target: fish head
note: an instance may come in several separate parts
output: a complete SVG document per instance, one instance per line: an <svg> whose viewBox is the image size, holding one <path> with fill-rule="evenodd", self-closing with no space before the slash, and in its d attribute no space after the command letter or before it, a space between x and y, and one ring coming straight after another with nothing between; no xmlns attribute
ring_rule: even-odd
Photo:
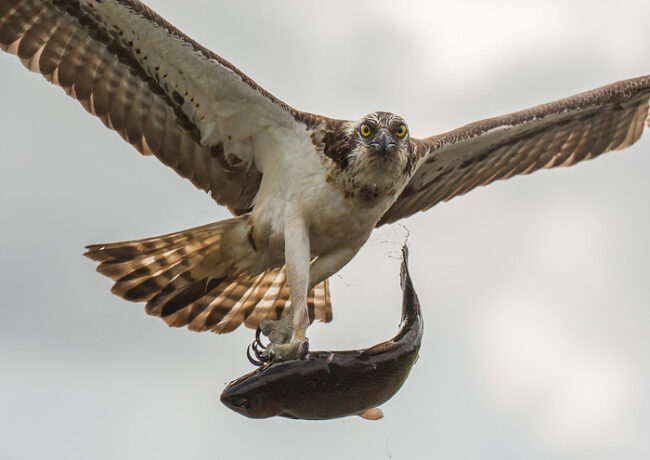
<svg viewBox="0 0 650 460"><path fill-rule="evenodd" d="M251 373L229 383L222 393L220 398L221 402L232 410L250 418L266 418L278 415L282 415L283 410L282 400L274 389L272 385L268 385L264 378L259 378L256 373Z"/></svg>

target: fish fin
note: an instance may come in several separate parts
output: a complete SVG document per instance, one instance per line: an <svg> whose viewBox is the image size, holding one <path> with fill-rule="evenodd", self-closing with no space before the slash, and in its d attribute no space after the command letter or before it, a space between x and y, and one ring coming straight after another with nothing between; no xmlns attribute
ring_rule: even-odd
<svg viewBox="0 0 650 460"><path fill-rule="evenodd" d="M364 411L358 414L361 418L374 421L383 418L383 413L381 409L374 407L376 408L371 408Z"/></svg>

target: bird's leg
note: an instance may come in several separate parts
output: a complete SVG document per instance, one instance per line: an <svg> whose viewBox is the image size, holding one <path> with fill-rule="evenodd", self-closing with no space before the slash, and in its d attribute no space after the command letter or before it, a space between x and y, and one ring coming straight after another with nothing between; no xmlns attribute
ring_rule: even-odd
<svg viewBox="0 0 650 460"><path fill-rule="evenodd" d="M320 255L315 259L310 268L309 291L315 287L318 284L334 274L350 261L361 247L340 246L334 250L322 255Z"/></svg>
<svg viewBox="0 0 650 460"><path fill-rule="evenodd" d="M306 330L309 325L309 320L307 304L307 295L309 282L310 264L310 244L308 232L300 213L287 211L285 218L285 258L287 278L291 299L291 304L286 314L278 321L266 320L260 324L261 332L270 338L271 344L261 353L264 358L276 360L284 360L302 357L308 352L308 340L306 336Z"/></svg>
<svg viewBox="0 0 650 460"><path fill-rule="evenodd" d="M273 345L273 337L282 341L274 346L272 352L267 349L255 354L261 359L269 358L271 354L279 352L273 359L290 359L294 357L300 357L308 352L308 341L306 335L306 330L309 325L309 320L305 293L304 308L300 311L293 310L294 300L294 292L290 285L292 300L292 304L286 315L278 321L264 321L261 326L262 332L270 338ZM307 292L314 288L317 284L328 278L349 262L358 251L359 247L340 246L334 250L326 254L317 257L309 268L309 282L307 286ZM287 338L286 331L289 324L293 327L293 340L289 342L291 337ZM287 275L289 278L289 265L287 256ZM296 322L296 314L302 315Z"/></svg>

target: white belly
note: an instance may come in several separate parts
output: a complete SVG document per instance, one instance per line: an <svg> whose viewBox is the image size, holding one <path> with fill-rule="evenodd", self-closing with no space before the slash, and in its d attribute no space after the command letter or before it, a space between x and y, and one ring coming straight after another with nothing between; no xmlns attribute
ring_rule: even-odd
<svg viewBox="0 0 650 460"><path fill-rule="evenodd" d="M252 215L253 230L256 242L272 253L274 259L284 257L284 235L287 211L298 212L309 230L310 248L312 255L324 254L342 245L359 248L364 244L378 220L390 204L381 200L367 201L345 197L335 184L326 180L327 172L307 135L297 136L292 132L294 143L290 146L291 151L273 152L267 151L263 160L263 178Z"/></svg>
<svg viewBox="0 0 650 460"><path fill-rule="evenodd" d="M304 216L309 228L311 250L313 255L326 253L342 245L359 248L365 243L378 220L385 210L385 206L375 203L363 202L356 199L346 198L342 192L336 189L334 184L323 179L321 186L312 188L312 194L309 205L305 210Z"/></svg>

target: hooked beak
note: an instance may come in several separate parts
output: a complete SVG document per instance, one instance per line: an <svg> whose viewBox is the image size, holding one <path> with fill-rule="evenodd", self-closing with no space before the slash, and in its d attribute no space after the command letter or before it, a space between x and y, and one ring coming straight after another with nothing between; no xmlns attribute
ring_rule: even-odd
<svg viewBox="0 0 650 460"><path fill-rule="evenodd" d="M371 144L370 144L378 153L385 154L393 147L397 145L389 132L386 128L382 128L377 135Z"/></svg>

